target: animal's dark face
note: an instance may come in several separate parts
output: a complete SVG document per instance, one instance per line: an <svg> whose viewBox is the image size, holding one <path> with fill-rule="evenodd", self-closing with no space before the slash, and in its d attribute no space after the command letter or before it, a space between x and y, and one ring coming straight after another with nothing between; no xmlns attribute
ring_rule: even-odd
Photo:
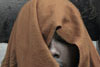
<svg viewBox="0 0 100 67"><path fill-rule="evenodd" d="M77 67L78 63L78 62L79 58L78 60L79 55L78 57L78 51L76 46L72 46L72 45L64 41L61 37L56 34L55 34L51 42L50 46L50 50L52 55L60 65L60 67Z"/></svg>

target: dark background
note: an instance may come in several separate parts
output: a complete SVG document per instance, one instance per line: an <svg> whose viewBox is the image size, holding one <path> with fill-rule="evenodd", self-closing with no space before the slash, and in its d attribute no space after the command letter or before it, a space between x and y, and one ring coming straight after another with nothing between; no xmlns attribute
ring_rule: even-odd
<svg viewBox="0 0 100 67"><path fill-rule="evenodd" d="M29 0L0 0L0 43L4 42L8 42L8 40L10 35L11 29L12 31L12 27L14 23L14 21L15 21L19 11L20 11L21 7Z"/></svg>

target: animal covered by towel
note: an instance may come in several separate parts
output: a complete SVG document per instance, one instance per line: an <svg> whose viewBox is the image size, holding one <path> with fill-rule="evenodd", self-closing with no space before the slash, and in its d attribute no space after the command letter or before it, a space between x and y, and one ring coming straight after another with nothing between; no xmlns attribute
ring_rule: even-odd
<svg viewBox="0 0 100 67"><path fill-rule="evenodd" d="M90 67L90 62L92 65L92 67L100 67L100 58L87 32L82 20L79 12L75 6L68 0L30 0L29 2L24 5L19 14L13 28L8 45L8 47L6 55L2 63L2 66L0 67L59 67L59 65L53 57L50 52L48 48L50 41L51 41L55 31L61 36L64 40L72 45L76 45L78 47L79 51L79 63L78 67Z"/></svg>

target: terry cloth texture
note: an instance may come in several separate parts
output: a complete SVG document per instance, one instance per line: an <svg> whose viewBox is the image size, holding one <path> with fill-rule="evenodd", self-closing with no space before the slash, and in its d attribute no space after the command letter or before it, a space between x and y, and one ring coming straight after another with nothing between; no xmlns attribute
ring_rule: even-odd
<svg viewBox="0 0 100 67"><path fill-rule="evenodd" d="M53 57L50 52L48 48L50 42L53 36L55 31L56 31L58 35L59 35L67 42L78 47L79 51L79 56L80 56L79 60L79 64L78 67L90 67L90 62L92 65L92 67L100 67L100 58L87 32L82 20L79 12L75 6L70 2L67 0L30 0L29 2L24 5L20 12L14 25L13 29L11 33L10 40L9 40L7 52L3 62L2 63L2 67L59 67L59 65Z"/></svg>

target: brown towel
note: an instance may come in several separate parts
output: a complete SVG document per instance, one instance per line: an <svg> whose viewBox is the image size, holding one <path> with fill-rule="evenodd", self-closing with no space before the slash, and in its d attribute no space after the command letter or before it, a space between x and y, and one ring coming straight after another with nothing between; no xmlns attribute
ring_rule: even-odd
<svg viewBox="0 0 100 67"><path fill-rule="evenodd" d="M25 4L20 12L18 17L14 25L10 38L6 55L4 60L2 64L2 67L59 67L58 63L56 62L50 53L49 48L48 50L48 45L50 42L55 31L67 42L77 46L78 47L80 56L79 61L79 66L77 67L90 67L90 62L92 65L92 67L100 67L100 58L88 34L81 18L79 11L75 8L73 4L67 0L31 0L26 4Z"/></svg>

